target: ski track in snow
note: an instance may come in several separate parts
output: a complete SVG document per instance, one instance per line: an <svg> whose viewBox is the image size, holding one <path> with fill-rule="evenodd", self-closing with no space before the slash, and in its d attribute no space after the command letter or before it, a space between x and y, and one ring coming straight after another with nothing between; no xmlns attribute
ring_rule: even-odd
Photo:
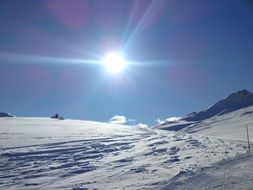
<svg viewBox="0 0 253 190"><path fill-rule="evenodd" d="M158 189L168 184L173 177L180 175L196 174L204 168L209 167L222 160L230 159L241 153L245 152L245 144L198 135L182 133L167 132L158 130L129 128L120 126L101 126L103 124L96 123L73 121L54 121L45 119L43 128L37 126L39 128L36 134L27 129L36 127L36 120L28 119L18 120L20 119L0 119L0 127L1 135L0 144L0 189L70 189L74 190L93 189ZM19 142L37 139L39 143L30 143L25 142L19 146L13 142L13 145L7 144L5 139ZM56 132L60 129L64 131L64 135ZM48 133L40 133L40 129L44 131L47 129ZM63 128L69 125L70 129ZM53 128L57 125L57 131Z"/></svg>

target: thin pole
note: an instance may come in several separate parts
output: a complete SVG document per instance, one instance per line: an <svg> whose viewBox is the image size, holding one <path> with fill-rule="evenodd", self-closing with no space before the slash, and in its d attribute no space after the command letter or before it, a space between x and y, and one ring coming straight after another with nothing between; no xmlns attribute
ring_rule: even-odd
<svg viewBox="0 0 253 190"><path fill-rule="evenodd" d="M246 130L247 134L248 146L248 152L250 152L250 144L249 140L248 127L246 123Z"/></svg>

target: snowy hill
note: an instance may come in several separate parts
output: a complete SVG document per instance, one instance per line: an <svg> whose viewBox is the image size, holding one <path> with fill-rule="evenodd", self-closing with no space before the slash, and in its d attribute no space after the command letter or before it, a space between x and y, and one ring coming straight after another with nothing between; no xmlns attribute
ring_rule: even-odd
<svg viewBox="0 0 253 190"><path fill-rule="evenodd" d="M174 121L166 121L161 124L157 128L161 129L177 131L193 132L197 132L201 134L212 135L218 137L227 137L232 135L232 139L241 140L245 140L245 127L247 123L251 129L253 126L253 94L247 90L243 90L232 94L226 98L218 102L204 111L196 112L193 113Z"/></svg>
<svg viewBox="0 0 253 190"><path fill-rule="evenodd" d="M184 118L183 119L187 121L198 121L210 118L211 117L218 115L222 115L233 111L253 105L253 93L250 92L246 90L242 90L232 94L226 98L214 104L214 105L207 109L203 111L197 112L199 113L194 113L189 115Z"/></svg>
<svg viewBox="0 0 253 190"><path fill-rule="evenodd" d="M188 127L183 129L182 131L193 133L201 134L225 139L237 140L246 141L246 125L248 126L250 137L250 141L253 142L253 106L248 106L250 107L245 108L232 112L218 116L215 116L205 120L196 123Z"/></svg>
<svg viewBox="0 0 253 190"><path fill-rule="evenodd" d="M178 184L179 179L182 183L186 177L200 173L203 169L213 167L220 161L230 160L235 159L238 155L246 152L246 143L240 142L213 138L201 135L182 133L184 132L171 132L160 130L134 127L88 121L72 120L58 120L47 118L24 118L15 117L11 118L0 118L0 189L70 189L74 190L95 189L156 189L163 188ZM248 175L246 182L244 181L242 188L247 186L253 178L253 175ZM241 183L234 182L236 186L240 187ZM239 175L243 175L242 171ZM176 182L173 180L177 178Z"/></svg>

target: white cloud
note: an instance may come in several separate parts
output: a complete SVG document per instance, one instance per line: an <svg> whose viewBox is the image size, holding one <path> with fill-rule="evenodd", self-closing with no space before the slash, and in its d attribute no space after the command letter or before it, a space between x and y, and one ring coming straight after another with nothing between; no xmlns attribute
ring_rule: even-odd
<svg viewBox="0 0 253 190"><path fill-rule="evenodd" d="M129 119L122 115L117 115L113 116L110 120L109 118L109 123L115 124L128 125L137 127L141 128L145 128L149 126L148 125L141 123L136 124L136 120L134 119L129 118L131 119Z"/></svg>
<svg viewBox="0 0 253 190"><path fill-rule="evenodd" d="M143 128L145 128L149 126L146 124L140 123L136 125L136 127Z"/></svg>
<svg viewBox="0 0 253 190"><path fill-rule="evenodd" d="M125 124L127 121L126 117L121 115L116 115L112 117L109 121L110 123L115 124Z"/></svg>
<svg viewBox="0 0 253 190"><path fill-rule="evenodd" d="M160 119L159 117L156 121L159 125L163 123L164 121L165 120L160 120Z"/></svg>

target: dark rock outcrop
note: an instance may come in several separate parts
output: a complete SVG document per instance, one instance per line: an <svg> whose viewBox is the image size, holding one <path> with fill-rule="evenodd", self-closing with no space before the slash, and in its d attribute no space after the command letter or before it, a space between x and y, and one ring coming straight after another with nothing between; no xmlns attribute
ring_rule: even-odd
<svg viewBox="0 0 253 190"><path fill-rule="evenodd" d="M0 117L13 117L15 116L9 113L4 112L0 112Z"/></svg>
<svg viewBox="0 0 253 190"><path fill-rule="evenodd" d="M64 119L64 118L58 114L56 114L50 117L53 119L65 120Z"/></svg>

